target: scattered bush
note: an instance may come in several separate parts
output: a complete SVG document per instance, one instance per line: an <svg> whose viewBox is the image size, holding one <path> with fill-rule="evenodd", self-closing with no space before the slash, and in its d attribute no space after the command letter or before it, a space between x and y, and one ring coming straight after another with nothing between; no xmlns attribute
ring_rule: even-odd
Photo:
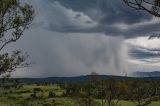
<svg viewBox="0 0 160 106"><path fill-rule="evenodd" d="M55 103L55 99L53 99L52 102Z"/></svg>
<svg viewBox="0 0 160 106"><path fill-rule="evenodd" d="M9 92L4 92L5 95L9 94L7 93Z"/></svg>
<svg viewBox="0 0 160 106"><path fill-rule="evenodd" d="M40 88L34 88L33 91L36 92L42 91L42 89Z"/></svg>
<svg viewBox="0 0 160 106"><path fill-rule="evenodd" d="M28 100L26 101L33 99L29 97L24 100Z"/></svg>
<svg viewBox="0 0 160 106"><path fill-rule="evenodd" d="M13 91L11 90L8 92L13 93Z"/></svg>
<svg viewBox="0 0 160 106"><path fill-rule="evenodd" d="M63 97L67 97L67 95L64 91L61 96Z"/></svg>
<svg viewBox="0 0 160 106"><path fill-rule="evenodd" d="M49 92L48 97L51 98L56 96L56 94L54 92L50 91Z"/></svg>
<svg viewBox="0 0 160 106"><path fill-rule="evenodd" d="M17 97L12 96L8 96L8 99L13 100L17 100Z"/></svg>
<svg viewBox="0 0 160 106"><path fill-rule="evenodd" d="M30 97L34 97L34 94L30 94Z"/></svg>

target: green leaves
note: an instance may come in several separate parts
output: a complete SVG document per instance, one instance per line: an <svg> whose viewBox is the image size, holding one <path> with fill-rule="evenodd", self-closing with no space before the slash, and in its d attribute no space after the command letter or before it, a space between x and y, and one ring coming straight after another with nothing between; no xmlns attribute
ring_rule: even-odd
<svg viewBox="0 0 160 106"><path fill-rule="evenodd" d="M6 73L7 72L11 72L15 70L17 68L19 68L28 66L30 65L26 62L25 62L28 57L28 55L24 55L19 51L13 51L11 55L10 55L7 53L0 55L0 74Z"/></svg>
<svg viewBox="0 0 160 106"><path fill-rule="evenodd" d="M15 42L22 36L24 31L29 28L29 26L33 20L34 16L34 12L33 7L27 4L22 4L18 1L20 0L0 0L0 37L0 50L1 50L9 44L13 42ZM15 70L18 67L27 66L28 64L26 63L24 64L25 61L28 56L23 56L21 52L19 51L13 51L9 56L9 53L1 54L0 55L0 75L7 72L11 72Z"/></svg>
<svg viewBox="0 0 160 106"><path fill-rule="evenodd" d="M1 0L0 3L1 5L2 3L2 7L0 7L0 39L4 38L5 39L6 39L4 35L6 33L11 31L11 35L12 35L11 37L16 40L18 40L23 33L24 30L28 28L32 21L34 17L34 11L32 7L33 6L31 6L27 4L23 4L25 5L20 4L18 0Z"/></svg>

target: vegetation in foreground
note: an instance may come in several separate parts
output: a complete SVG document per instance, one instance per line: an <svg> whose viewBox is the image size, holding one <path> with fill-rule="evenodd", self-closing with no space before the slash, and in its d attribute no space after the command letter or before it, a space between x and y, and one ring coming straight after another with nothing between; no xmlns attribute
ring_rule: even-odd
<svg viewBox="0 0 160 106"><path fill-rule="evenodd" d="M0 101L1 105L0 106L160 106L160 81L158 80L118 80L114 79L102 80L96 75L91 75L89 79L85 81L78 82L62 83L48 83L26 84L21 84L18 80L8 79L2 80L0 94Z"/></svg>

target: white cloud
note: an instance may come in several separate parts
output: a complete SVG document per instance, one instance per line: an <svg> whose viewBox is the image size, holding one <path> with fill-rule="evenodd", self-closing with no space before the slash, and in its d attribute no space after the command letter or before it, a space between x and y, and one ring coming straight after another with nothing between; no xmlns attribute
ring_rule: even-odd
<svg viewBox="0 0 160 106"><path fill-rule="evenodd" d="M157 38L148 40L148 37L136 37L138 38L131 39L127 39L126 42L127 43L133 46L134 46L145 49L160 49L160 39Z"/></svg>
<svg viewBox="0 0 160 106"><path fill-rule="evenodd" d="M129 46L130 50L130 55L131 55L129 59L128 60L129 64L135 65L138 66L148 67L149 70L151 67L152 71L154 68L152 67L160 67L160 39L157 38L148 40L148 37L139 37L132 39L128 39L125 41L128 46ZM138 56L138 57L133 57L132 55L134 51L134 54L138 54L135 56ZM144 58L141 57L145 56L144 57ZM139 56L138 55L140 55L140 58Z"/></svg>
<svg viewBox="0 0 160 106"><path fill-rule="evenodd" d="M141 65L149 67L156 67L154 66L160 67L160 58L148 58L146 59L130 59L127 61L131 64L137 65Z"/></svg>

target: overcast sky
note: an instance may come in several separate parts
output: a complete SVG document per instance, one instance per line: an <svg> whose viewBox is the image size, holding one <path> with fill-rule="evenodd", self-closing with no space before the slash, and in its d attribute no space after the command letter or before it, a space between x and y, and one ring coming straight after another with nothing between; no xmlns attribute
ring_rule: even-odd
<svg viewBox="0 0 160 106"><path fill-rule="evenodd" d="M24 69L20 69L12 74L13 76L20 77L40 77L63 76L72 76L85 75L90 73L94 71L100 74L123 75L127 72L127 73L131 73L137 71L159 71L160 65L160 39L155 38L155 39L148 40L148 35L159 33L160 23L159 19L143 11L136 11L127 7L123 2L123 0L26 0L28 1L21 0L30 4L31 4L35 10L35 18L29 30L26 30L23 36L20 40L15 43L13 43L5 49L10 50L18 49L26 52L30 55L29 60L36 62L32 67Z"/></svg>

